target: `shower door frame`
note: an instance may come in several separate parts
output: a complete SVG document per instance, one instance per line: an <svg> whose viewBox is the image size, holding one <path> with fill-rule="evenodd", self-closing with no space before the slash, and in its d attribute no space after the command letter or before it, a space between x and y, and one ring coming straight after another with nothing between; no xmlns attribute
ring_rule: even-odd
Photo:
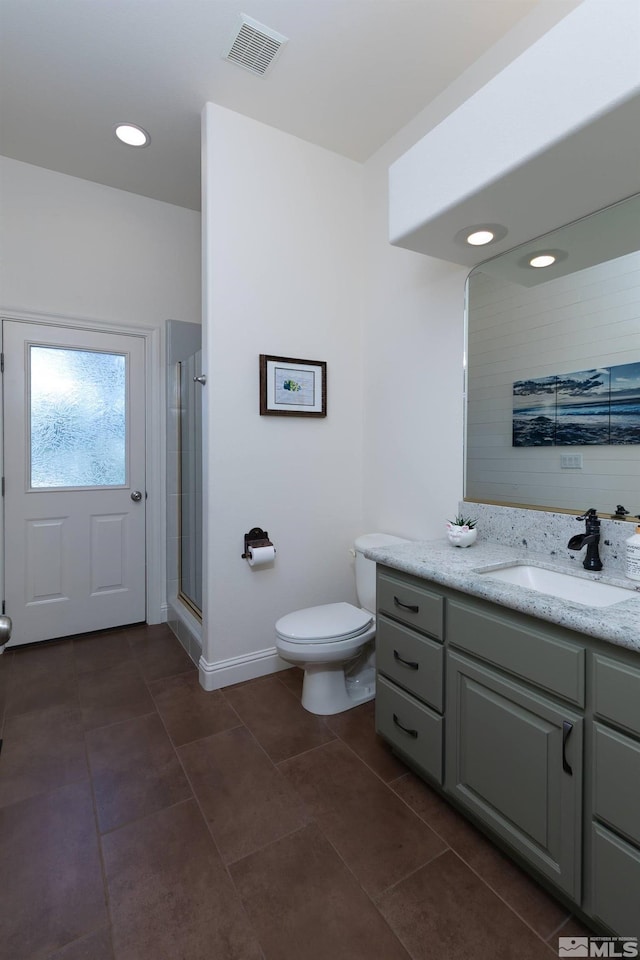
<svg viewBox="0 0 640 960"><path fill-rule="evenodd" d="M178 488L179 492L178 525L178 575L177 598L201 624L202 622L202 611L191 597L183 591L183 550L182 546L183 532L183 471L182 467L183 459L183 429L182 390L185 361L178 361L176 365L177 393L179 400L178 435Z"/></svg>

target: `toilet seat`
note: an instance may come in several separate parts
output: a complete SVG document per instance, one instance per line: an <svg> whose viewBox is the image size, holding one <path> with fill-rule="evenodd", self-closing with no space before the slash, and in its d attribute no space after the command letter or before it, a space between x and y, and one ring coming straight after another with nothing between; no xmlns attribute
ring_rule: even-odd
<svg viewBox="0 0 640 960"><path fill-rule="evenodd" d="M367 631L375 620L372 614L349 603L339 602L304 609L292 612L279 619L275 626L277 635L290 643L305 644L337 642L359 636Z"/></svg>

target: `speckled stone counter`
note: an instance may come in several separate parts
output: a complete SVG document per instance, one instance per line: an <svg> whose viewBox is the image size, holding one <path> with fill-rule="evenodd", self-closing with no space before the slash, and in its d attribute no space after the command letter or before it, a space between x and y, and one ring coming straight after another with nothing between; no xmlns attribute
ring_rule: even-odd
<svg viewBox="0 0 640 960"><path fill-rule="evenodd" d="M429 541L416 541L396 546L376 548L365 552L369 559L404 572L542 619L581 633L611 642L640 653L640 583L623 577L607 575L606 570L596 575L565 561L550 562L548 556L493 542L479 540L469 548L454 547L445 539ZM604 607L592 607L558 598L523 587L498 581L482 575L487 570L510 566L516 563L524 563L590 580L599 580L617 586L629 587L629 599Z"/></svg>

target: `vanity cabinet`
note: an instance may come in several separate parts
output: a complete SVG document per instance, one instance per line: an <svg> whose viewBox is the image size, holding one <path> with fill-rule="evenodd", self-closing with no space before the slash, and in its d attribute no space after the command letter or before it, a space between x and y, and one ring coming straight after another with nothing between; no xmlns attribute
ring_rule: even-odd
<svg viewBox="0 0 640 960"><path fill-rule="evenodd" d="M597 653L593 657L594 714L593 727L593 778L591 794L591 867L589 876L592 912L595 918L622 935L640 937L640 667Z"/></svg>
<svg viewBox="0 0 640 960"><path fill-rule="evenodd" d="M377 585L378 610L376 632L376 655L378 675L376 693L376 729L410 765L432 782L442 785L443 763L443 685L444 653L443 649L444 601L442 595L430 589L422 582L405 575L379 571Z"/></svg>
<svg viewBox="0 0 640 960"><path fill-rule="evenodd" d="M624 937L640 936L640 657L637 653L391 568L378 566L378 588L376 725L379 733L419 773L523 863L601 931Z"/></svg>

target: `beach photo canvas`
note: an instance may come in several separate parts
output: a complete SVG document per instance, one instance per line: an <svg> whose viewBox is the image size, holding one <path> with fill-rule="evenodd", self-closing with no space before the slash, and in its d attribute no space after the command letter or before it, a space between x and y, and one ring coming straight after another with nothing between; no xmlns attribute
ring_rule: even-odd
<svg viewBox="0 0 640 960"><path fill-rule="evenodd" d="M611 367L610 396L610 444L635 444L640 443L640 362Z"/></svg>
<svg viewBox="0 0 640 960"><path fill-rule="evenodd" d="M513 385L513 446L548 446L555 445L557 376L546 377L517 381Z"/></svg>
<svg viewBox="0 0 640 960"><path fill-rule="evenodd" d="M582 445L616 445L640 443L640 362L604 368L594 368L568 374L560 374L513 382L512 443L514 447Z"/></svg>
<svg viewBox="0 0 640 960"><path fill-rule="evenodd" d="M555 445L577 445L610 444L610 371L607 367L586 370L557 377L556 428Z"/></svg>

